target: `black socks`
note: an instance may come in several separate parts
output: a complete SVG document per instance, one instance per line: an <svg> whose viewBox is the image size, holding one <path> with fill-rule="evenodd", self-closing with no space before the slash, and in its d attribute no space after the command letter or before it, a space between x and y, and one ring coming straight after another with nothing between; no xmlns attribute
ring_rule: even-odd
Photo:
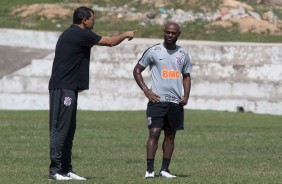
<svg viewBox="0 0 282 184"><path fill-rule="evenodd" d="M147 171L150 173L154 171L154 159L147 159Z"/></svg>
<svg viewBox="0 0 282 184"><path fill-rule="evenodd" d="M161 171L165 171L169 172L169 169L168 169L171 159L165 158L163 158L162 164Z"/></svg>
<svg viewBox="0 0 282 184"><path fill-rule="evenodd" d="M162 164L161 171L165 171L169 172L169 169L168 169L171 159L165 158L163 158ZM147 171L150 173L154 171L154 159L147 159Z"/></svg>

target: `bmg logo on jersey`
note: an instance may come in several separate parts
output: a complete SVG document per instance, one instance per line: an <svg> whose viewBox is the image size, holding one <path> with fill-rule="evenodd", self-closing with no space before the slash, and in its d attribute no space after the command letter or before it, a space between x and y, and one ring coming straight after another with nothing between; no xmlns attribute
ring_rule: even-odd
<svg viewBox="0 0 282 184"><path fill-rule="evenodd" d="M162 71L161 75L163 79L179 79L180 77L180 72L177 70L172 70L162 69Z"/></svg>
<svg viewBox="0 0 282 184"><path fill-rule="evenodd" d="M70 106L71 104L72 99L69 97L65 97L64 104L66 106Z"/></svg>

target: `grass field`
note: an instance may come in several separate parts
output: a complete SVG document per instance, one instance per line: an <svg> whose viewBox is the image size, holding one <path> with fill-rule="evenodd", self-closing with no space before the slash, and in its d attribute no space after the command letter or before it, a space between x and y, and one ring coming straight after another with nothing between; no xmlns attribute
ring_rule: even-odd
<svg viewBox="0 0 282 184"><path fill-rule="evenodd" d="M251 114L253 113L237 113L210 111L185 110L185 130L177 133L175 151L170 168L172 172L178 176L176 179L167 179L159 178L144 180L145 166L145 146L147 138L147 131L144 111L118 111L112 112L78 111L78 125L73 148L73 161L74 169L81 174L89 179L83 183L116 183L120 184L129 183L176 183L227 184L236 183L251 184L282 183L282 143L282 116ZM53 183L48 180L49 150L48 123L48 111L0 111L0 184L34 184ZM161 164L161 144L159 144L156 161L156 172ZM81 182L70 181L70 183L81 183Z"/></svg>

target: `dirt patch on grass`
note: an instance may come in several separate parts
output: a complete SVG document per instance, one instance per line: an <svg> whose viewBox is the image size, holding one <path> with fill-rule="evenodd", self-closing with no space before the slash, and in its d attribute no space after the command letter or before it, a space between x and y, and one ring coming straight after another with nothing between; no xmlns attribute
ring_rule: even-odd
<svg viewBox="0 0 282 184"><path fill-rule="evenodd" d="M282 32L278 26L270 23L264 20L257 20L253 18L249 17L244 17L246 18L236 19L224 20L216 21L211 23L212 26L217 26L222 27L227 29L232 27L235 24L237 24L241 33L251 32L256 33L269 33L275 35L282 35Z"/></svg>
<svg viewBox="0 0 282 184"><path fill-rule="evenodd" d="M21 18L26 18L34 16L38 16L46 18L49 20L53 19L57 17L64 19L67 17L71 16L74 10L74 8L81 6L81 4L77 4L73 3L74 4L40 4L26 5L14 8L11 13L14 14L15 14ZM84 5L87 6L89 5Z"/></svg>
<svg viewBox="0 0 282 184"><path fill-rule="evenodd" d="M239 15L235 16L231 16L226 20L219 20L209 23L211 24L209 25L222 27L226 29L233 28L231 27L235 25L234 24L238 25L240 33L252 32L255 33L265 33L275 35L282 35L281 24L274 24L268 21L265 21L269 18L266 17L267 13L265 13L265 17L261 18L257 18L248 14L247 11L253 12L254 11L252 7L242 2L241 2L234 0L223 0L222 4L220 6L220 12L223 14L229 14L229 11L233 9L244 8L247 12L244 14Z"/></svg>
<svg viewBox="0 0 282 184"><path fill-rule="evenodd" d="M216 20L217 21L212 20L207 26L217 26L231 30L234 24L238 25L240 33L250 32L259 33L266 33L276 35L282 35L281 25L282 23L277 23L275 24L267 20L268 18L266 17L267 13L261 18L255 16L261 16L257 13L255 13L253 7L243 2L238 1L234 0L222 0L221 4L215 5L220 1L214 1L217 2L213 5L218 7L217 11L220 12L221 18ZM22 23L30 27L34 27L36 23L36 19L43 21L47 19L52 21L52 23L57 24L59 19L60 20L68 18L72 16L74 9L80 6L85 6L90 7L94 4L68 3L62 3L60 4L37 4L20 6L13 8L11 13L14 14L20 18ZM148 13L149 12L132 12L128 15L123 12L119 13L108 12L102 11L105 15L99 19L104 20L113 23L120 21L136 21L145 19ZM162 7L168 5L171 1L157 0L159 1L144 0L140 0L142 4L151 4L155 7ZM198 1L194 0L180 0L180 3L189 4L190 8L199 6ZM229 12L242 8L244 12L237 15L233 15ZM203 5L201 9L207 9ZM158 21L162 23L164 21ZM229 16L229 18L225 18Z"/></svg>
<svg viewBox="0 0 282 184"><path fill-rule="evenodd" d="M23 6L13 9L12 12L13 14L17 14L19 17L23 18L27 18L27 17L36 15L38 16L42 16L50 20L56 17L60 17L64 18L68 16L72 13L70 9L65 8L60 5L52 4L32 4L34 5L27 6Z"/></svg>

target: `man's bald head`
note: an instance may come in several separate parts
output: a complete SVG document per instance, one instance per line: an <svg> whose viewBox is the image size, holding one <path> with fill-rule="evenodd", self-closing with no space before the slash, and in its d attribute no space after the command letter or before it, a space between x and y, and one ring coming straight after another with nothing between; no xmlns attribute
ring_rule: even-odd
<svg viewBox="0 0 282 184"><path fill-rule="evenodd" d="M180 32L181 32L180 29L180 27L177 23L173 22L169 22L165 24L164 29L165 30L169 29L170 27L174 27L174 30Z"/></svg>
<svg viewBox="0 0 282 184"><path fill-rule="evenodd" d="M173 49L177 46L175 45L177 40L181 33L180 28L180 27L177 23L173 22L169 22L165 24L164 28L163 32L164 30L164 44L167 49Z"/></svg>

